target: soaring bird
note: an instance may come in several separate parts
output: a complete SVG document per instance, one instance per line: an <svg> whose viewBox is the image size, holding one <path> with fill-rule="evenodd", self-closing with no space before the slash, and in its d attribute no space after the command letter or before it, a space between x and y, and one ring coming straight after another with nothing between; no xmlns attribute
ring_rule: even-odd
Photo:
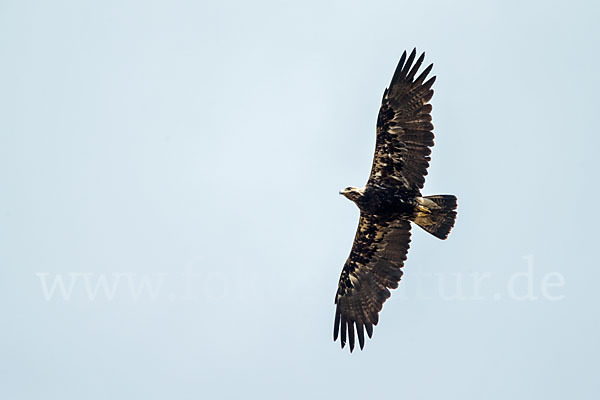
<svg viewBox="0 0 600 400"><path fill-rule="evenodd" d="M410 242L411 221L439 239L446 239L454 225L456 216L457 198L452 195L422 196L421 191L424 184L434 140L430 101L433 95L432 87L436 76L426 80L434 64L430 65L417 75L425 56L424 52L415 62L416 48L411 53L403 52L389 86L384 92L376 126L376 146L370 176L365 188L349 187L339 192L360 208L360 219L352 248L342 270L335 299L334 342L340 335L342 349L348 341L351 353L354 349L356 336L362 351L364 344L364 331L371 338L384 302L390 297L390 290L398 287Z"/></svg>

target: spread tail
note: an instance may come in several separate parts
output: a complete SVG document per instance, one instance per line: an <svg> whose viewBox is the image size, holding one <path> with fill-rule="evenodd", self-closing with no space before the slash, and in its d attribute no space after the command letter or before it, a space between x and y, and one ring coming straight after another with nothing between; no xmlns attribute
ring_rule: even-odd
<svg viewBox="0 0 600 400"><path fill-rule="evenodd" d="M457 199L454 195L436 195L432 196L421 197L417 198L417 210L414 222L428 232L440 239L446 239L454 225L456 217Z"/></svg>

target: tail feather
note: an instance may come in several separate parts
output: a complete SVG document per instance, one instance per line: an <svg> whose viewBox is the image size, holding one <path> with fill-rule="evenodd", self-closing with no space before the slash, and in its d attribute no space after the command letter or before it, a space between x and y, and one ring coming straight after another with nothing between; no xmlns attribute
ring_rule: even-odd
<svg viewBox="0 0 600 400"><path fill-rule="evenodd" d="M421 197L417 199L418 204L417 209L417 213L414 222L422 228L433 235L443 240L447 238L454 225L456 217L457 199L454 195L435 195L431 196Z"/></svg>

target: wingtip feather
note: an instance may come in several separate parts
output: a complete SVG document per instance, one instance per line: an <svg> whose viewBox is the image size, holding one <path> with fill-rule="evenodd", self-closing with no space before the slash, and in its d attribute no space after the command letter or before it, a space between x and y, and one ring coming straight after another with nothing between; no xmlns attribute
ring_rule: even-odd
<svg viewBox="0 0 600 400"><path fill-rule="evenodd" d="M358 322L357 321L356 326L357 333L359 344L360 349L363 350L364 346L364 328L362 323Z"/></svg>
<svg viewBox="0 0 600 400"><path fill-rule="evenodd" d="M369 323L365 324L365 329L366 327L367 334L369 338L372 338L373 332L373 325Z"/></svg>
<svg viewBox="0 0 600 400"><path fill-rule="evenodd" d="M354 326L352 321L348 321L348 335L350 351L352 353L353 350L355 345Z"/></svg>
<svg viewBox="0 0 600 400"><path fill-rule="evenodd" d="M406 49L402 54L402 55L398 63L395 71L390 84L390 88L395 84L400 77L402 71L404 67L404 64L406 60L407 54Z"/></svg>
<svg viewBox="0 0 600 400"><path fill-rule="evenodd" d="M414 48L410 54L404 66L400 75L401 77L405 77L407 74L413 62L416 55L416 48Z"/></svg>
<svg viewBox="0 0 600 400"><path fill-rule="evenodd" d="M407 76L407 81L412 81L413 78L424 61L425 53L423 52L414 64L412 68L410 70Z"/></svg>
<svg viewBox="0 0 600 400"><path fill-rule="evenodd" d="M340 320L341 313L339 309L339 304L336 308L335 318L334 323L334 329L333 340L336 341L338 337L339 334Z"/></svg>
<svg viewBox="0 0 600 400"><path fill-rule="evenodd" d="M341 320L341 343L341 347L342 349L345 347L346 343L346 329L347 323L344 317L342 317Z"/></svg>
<svg viewBox="0 0 600 400"><path fill-rule="evenodd" d="M432 69L434 64L432 63L426 67L420 75L416 78L415 83L415 84L419 84L423 82Z"/></svg>

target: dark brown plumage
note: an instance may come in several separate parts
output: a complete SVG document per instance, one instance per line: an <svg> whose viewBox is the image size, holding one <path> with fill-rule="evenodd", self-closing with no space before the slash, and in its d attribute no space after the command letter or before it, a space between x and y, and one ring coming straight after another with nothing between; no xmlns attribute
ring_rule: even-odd
<svg viewBox="0 0 600 400"><path fill-rule="evenodd" d="M410 220L438 238L446 239L454 224L456 213L456 198L451 195L442 195L422 197L420 192L424 184L434 138L431 117L432 106L428 103L433 95L432 86L436 77L426 79L434 65L430 65L417 75L424 58L424 53L415 61L416 49L408 56L403 53L389 86L384 93L377 121L377 140L371 173L367 185L361 189L350 187L340 192L358 205L362 212L352 249L342 271L335 300L336 308L334 327L334 341L340 336L342 349L349 342L350 352L354 349L356 336L361 350L364 345L364 333L371 337L383 304L390 295L390 289L397 288L410 244Z"/></svg>

